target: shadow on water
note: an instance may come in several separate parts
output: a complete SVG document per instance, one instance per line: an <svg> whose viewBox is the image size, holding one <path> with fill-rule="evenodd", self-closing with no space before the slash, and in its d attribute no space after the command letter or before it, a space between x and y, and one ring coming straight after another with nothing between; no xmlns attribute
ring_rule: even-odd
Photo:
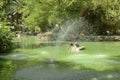
<svg viewBox="0 0 120 80"><path fill-rule="evenodd" d="M120 74L119 71L98 71L82 68L85 67L81 65L81 69L71 69L75 66L71 63L65 62L59 62L55 64L47 64L43 62L41 65L38 65L26 68L19 70L14 74L16 75L13 75L15 80L118 80L120 79L120 75L119 77Z"/></svg>
<svg viewBox="0 0 120 80"><path fill-rule="evenodd" d="M115 66L112 70L112 68L108 70L107 69L102 71L97 70L87 67L81 63L80 64L76 64L72 62L62 61L55 61L55 63L54 64L48 63L49 59L46 59L42 61L23 60L14 60L0 59L0 80L119 80L120 78L120 69L115 69Z"/></svg>
<svg viewBox="0 0 120 80"><path fill-rule="evenodd" d="M0 57L0 80L12 80L11 77L14 73L16 69L15 65L17 64L14 64L11 60L1 59Z"/></svg>

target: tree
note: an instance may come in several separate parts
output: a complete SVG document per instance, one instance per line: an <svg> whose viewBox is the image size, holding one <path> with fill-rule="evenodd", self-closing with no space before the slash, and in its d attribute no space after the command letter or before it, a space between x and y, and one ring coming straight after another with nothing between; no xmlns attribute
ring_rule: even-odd
<svg viewBox="0 0 120 80"><path fill-rule="evenodd" d="M34 29L35 26L39 26L43 32L44 31L48 30L50 29L55 27L51 24L59 23L59 24L63 22L68 17L69 13L66 9L76 0L70 0L72 1L66 0L35 0L29 1L31 0L24 2L26 1L21 0L21 2L24 6L21 10L22 13L23 11L25 23L26 24L28 25L30 29Z"/></svg>
<svg viewBox="0 0 120 80"><path fill-rule="evenodd" d="M92 27L95 33L99 35L106 35L108 30L110 33L111 34L117 34L120 27L120 25L118 24L120 20L120 5L119 7L120 1L118 0L80 0L6 0L2 0L1 4L0 2L1 10L2 10L0 16L1 14L1 19L7 20L9 19L5 18L9 13L17 13L22 14L21 19L16 19L10 22L16 26L18 26L15 28L21 29L17 27L20 27L22 23L23 27L27 26L32 32L34 32L36 27L41 28L38 30L44 31L42 32L48 31L54 28L56 23L61 24L67 20L71 18L72 19L83 17L87 20L88 20L91 25L93 25L93 27ZM3 16L5 17L2 17Z"/></svg>
<svg viewBox="0 0 120 80"><path fill-rule="evenodd" d="M105 35L109 34L107 33L108 32L113 35L113 34L117 34L119 33L118 31L120 27L120 25L118 25L118 24L120 20L119 18L120 14L120 10L119 12L120 8L120 5L119 7L120 1L118 0L113 0L115 1L109 0L103 0L105 1L99 0L93 0L88 3L92 5L93 6L86 8L86 9L84 13L84 17L94 26L93 30L94 28L94 32L96 32L96 34L101 35Z"/></svg>

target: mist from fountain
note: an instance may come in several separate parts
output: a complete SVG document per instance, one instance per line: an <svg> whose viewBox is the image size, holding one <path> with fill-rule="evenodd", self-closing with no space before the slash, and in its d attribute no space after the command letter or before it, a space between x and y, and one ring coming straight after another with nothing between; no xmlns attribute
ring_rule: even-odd
<svg viewBox="0 0 120 80"><path fill-rule="evenodd" d="M52 63L52 64L56 62L55 59L57 55L59 52L59 47L63 42L68 40L73 41L75 41L75 38L73 37L77 37L74 35L78 35L79 36L81 32L82 34L82 30L83 30L88 27L89 27L88 22L84 20L84 19L80 17L79 19L70 19L61 25L61 27L62 29L57 33L56 44L55 48L52 54L51 55L50 59L50 63ZM85 33L91 32L91 30L90 30ZM68 39L70 38L73 40ZM73 38L74 39L71 38L72 36Z"/></svg>

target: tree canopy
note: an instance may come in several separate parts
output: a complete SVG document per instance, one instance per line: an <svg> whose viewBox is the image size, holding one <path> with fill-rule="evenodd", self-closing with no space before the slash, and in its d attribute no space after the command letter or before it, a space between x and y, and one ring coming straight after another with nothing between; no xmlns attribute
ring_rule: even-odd
<svg viewBox="0 0 120 80"><path fill-rule="evenodd" d="M119 25L120 17L120 1L118 0L79 0L1 0L0 3L0 13L1 11L0 17L0 21L5 21L9 24L15 27L15 30L21 30L26 27L30 30L34 32L37 29L43 31L48 31L54 28L54 26L57 22L57 24L61 24L67 20L69 19L73 19L77 18L82 17L88 21L91 26L92 24L93 31L98 35L105 35L109 34L107 33L108 31L111 35L120 33L120 23Z"/></svg>

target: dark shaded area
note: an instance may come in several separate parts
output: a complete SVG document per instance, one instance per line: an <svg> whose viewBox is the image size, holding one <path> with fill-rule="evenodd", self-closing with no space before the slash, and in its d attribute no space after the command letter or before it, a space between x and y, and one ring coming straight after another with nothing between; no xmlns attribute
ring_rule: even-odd
<svg viewBox="0 0 120 80"><path fill-rule="evenodd" d="M46 59L46 57L44 60L40 61L30 60L32 61L24 60L11 60L1 59L0 57L0 79L3 80L22 80L20 79L25 80L42 80L40 79L49 80L47 79L52 80L92 80L90 79L97 80L95 79L102 80L119 80L120 76L119 78L120 73L120 69L115 67L108 69L107 69L103 71L98 71L87 67L82 64L76 64L71 62L59 61L56 60L51 63L51 61L50 59ZM113 60L115 59L119 60L119 56L116 57L111 57L110 59L112 58ZM30 75L29 76L29 77L26 76ZM113 65L112 63L111 65ZM4 74L4 78L3 76ZM76 67L78 68L75 68Z"/></svg>

